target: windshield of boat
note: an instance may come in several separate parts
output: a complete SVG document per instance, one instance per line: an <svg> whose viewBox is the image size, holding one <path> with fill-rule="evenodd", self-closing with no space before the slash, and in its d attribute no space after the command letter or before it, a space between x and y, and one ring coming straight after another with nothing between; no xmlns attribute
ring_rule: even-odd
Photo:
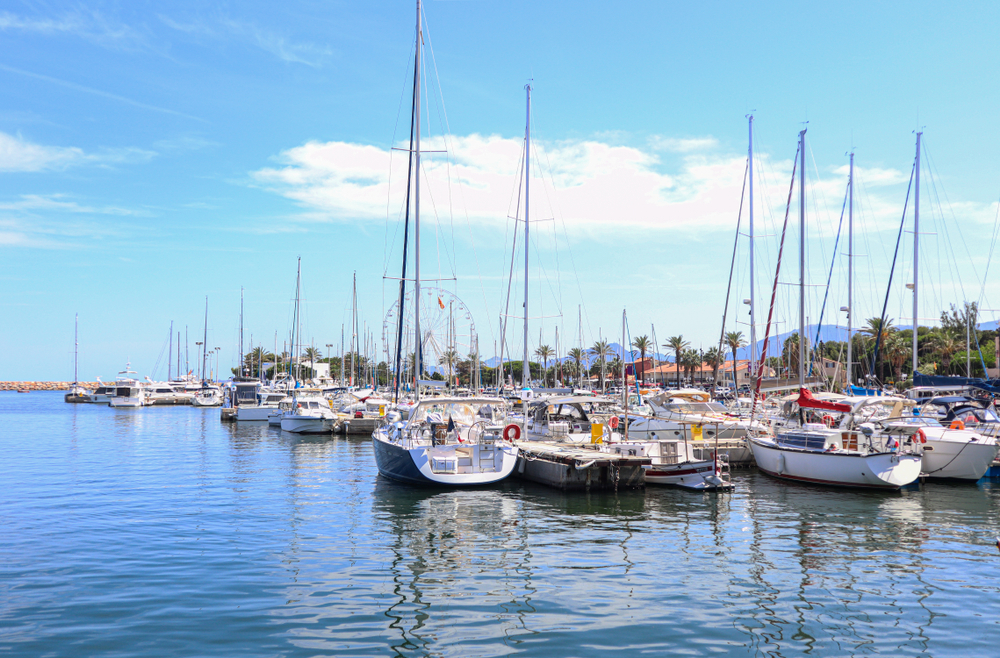
<svg viewBox="0 0 1000 658"><path fill-rule="evenodd" d="M456 424L471 425L480 421L494 422L497 411L493 405L481 403L457 402L445 402L441 403L422 404L411 413L410 422L414 424L425 422L446 422L451 418Z"/></svg>
<svg viewBox="0 0 1000 658"><path fill-rule="evenodd" d="M714 402L697 403L689 402L672 403L667 406L669 410L681 413L706 414L709 413L725 413L727 410L724 405Z"/></svg>

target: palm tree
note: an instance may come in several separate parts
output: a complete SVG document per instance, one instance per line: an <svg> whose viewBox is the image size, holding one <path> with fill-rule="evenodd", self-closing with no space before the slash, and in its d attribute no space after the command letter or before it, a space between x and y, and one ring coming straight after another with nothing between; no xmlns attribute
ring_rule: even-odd
<svg viewBox="0 0 1000 658"><path fill-rule="evenodd" d="M303 360L307 360L314 363L318 361L323 357L319 349L314 347L307 347L303 352L302 356Z"/></svg>
<svg viewBox="0 0 1000 658"><path fill-rule="evenodd" d="M894 332L888 338L885 343L885 354L892 367L895 374L895 380L897 383L902 381L902 368L911 352L910 347L898 332Z"/></svg>
<svg viewBox="0 0 1000 658"><path fill-rule="evenodd" d="M599 340L589 349L590 353L600 360L601 367L600 374L600 385L603 393L604 392L605 376L606 358L611 354L611 348L608 342L604 340Z"/></svg>
<svg viewBox="0 0 1000 658"><path fill-rule="evenodd" d="M675 362L677 370L677 381L676 385L678 389L680 386L681 351L690 346L689 342L684 340L682 335L677 335L679 336L670 337L667 343L661 346L663 347L675 350Z"/></svg>
<svg viewBox="0 0 1000 658"><path fill-rule="evenodd" d="M576 347L569 350L568 356L574 360L576 369L576 372L578 376L582 373L582 362L585 355L585 351L581 348Z"/></svg>
<svg viewBox="0 0 1000 658"><path fill-rule="evenodd" d="M683 352L681 356L681 361L685 371L686 375L693 384L694 378L694 371L702 366L702 361L701 355L698 350L690 349Z"/></svg>
<svg viewBox="0 0 1000 658"><path fill-rule="evenodd" d="M447 365L449 374L448 379L448 386L451 387L453 382L453 373L454 367L460 359L456 350L446 350L439 358L439 365Z"/></svg>
<svg viewBox="0 0 1000 658"><path fill-rule="evenodd" d="M953 355L960 351L961 345L953 336L947 333L942 333L937 336L934 343L939 359L939 365L937 374L950 374Z"/></svg>
<svg viewBox="0 0 1000 658"><path fill-rule="evenodd" d="M546 386L547 372L547 363L548 359L554 356L554 351L547 345L540 345L535 351L535 356L543 360L542 377L542 386Z"/></svg>
<svg viewBox="0 0 1000 658"><path fill-rule="evenodd" d="M716 347L712 347L704 354L705 362L712 367L713 376L712 380L714 385L717 384L718 378L718 372L720 367L724 360L724 353Z"/></svg>
<svg viewBox="0 0 1000 658"><path fill-rule="evenodd" d="M640 363L642 363L642 378L645 379L645 374L646 370L644 360L646 354L653 345L648 336L644 335L633 340L632 347L639 351L640 355Z"/></svg>
<svg viewBox="0 0 1000 658"><path fill-rule="evenodd" d="M746 345L742 331L733 331L725 333L725 343L729 346L733 356L733 375L734 389L738 390L736 361L737 361L737 350Z"/></svg>

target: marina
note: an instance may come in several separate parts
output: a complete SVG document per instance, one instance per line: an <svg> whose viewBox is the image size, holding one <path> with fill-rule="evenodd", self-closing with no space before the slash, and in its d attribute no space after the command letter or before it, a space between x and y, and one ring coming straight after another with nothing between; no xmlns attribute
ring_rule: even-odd
<svg viewBox="0 0 1000 658"><path fill-rule="evenodd" d="M0 393L0 413L12 423L0 439L6 462L0 478L3 487L5 611L0 647L16 655L113 653L127 646L129 655L557 655L604 656L610 647L635 653L774 655L990 655L1000 606L995 595L1000 489L990 481L969 485L924 483L892 494L791 486L748 469L734 471L735 489L729 494L696 494L673 488L563 491L514 478L492 488L461 490L414 488L378 477L370 440L294 435L260 424L219 423L217 409L155 406L142 410L65 404L57 392L21 395Z"/></svg>

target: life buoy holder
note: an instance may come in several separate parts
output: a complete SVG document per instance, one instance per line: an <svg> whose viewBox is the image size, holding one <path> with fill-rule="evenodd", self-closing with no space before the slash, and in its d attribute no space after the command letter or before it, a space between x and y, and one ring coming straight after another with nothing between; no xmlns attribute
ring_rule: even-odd
<svg viewBox="0 0 1000 658"><path fill-rule="evenodd" d="M965 423L958 419L954 419L950 424L949 429L954 430L965 430Z"/></svg>
<svg viewBox="0 0 1000 658"><path fill-rule="evenodd" d="M513 424L508 424L503 431L503 439L510 442L520 439L521 431L520 426ZM513 438L511 438L511 433L513 434Z"/></svg>
<svg viewBox="0 0 1000 658"><path fill-rule="evenodd" d="M922 444L926 443L926 435L923 429L918 429L916 433L914 434L912 438L914 442Z"/></svg>
<svg viewBox="0 0 1000 658"><path fill-rule="evenodd" d="M619 425L619 417L617 416L612 416L609 420L609 425L611 429L617 429Z"/></svg>
<svg viewBox="0 0 1000 658"><path fill-rule="evenodd" d="M835 419L832 415L824 415L822 419L825 426L829 428L833 428Z"/></svg>

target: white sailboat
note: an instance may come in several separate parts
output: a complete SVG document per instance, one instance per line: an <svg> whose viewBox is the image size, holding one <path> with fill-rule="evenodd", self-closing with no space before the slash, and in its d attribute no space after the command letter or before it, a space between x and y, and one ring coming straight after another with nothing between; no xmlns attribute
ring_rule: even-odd
<svg viewBox="0 0 1000 658"><path fill-rule="evenodd" d="M768 475L794 481L837 486L897 489L915 481L920 475L922 459L919 446L904 447L873 440L872 429L858 437L856 433L844 432L825 423L803 423L806 408L843 413L851 412L851 405L816 400L805 386L805 129L799 133L800 249L800 303L798 359L800 424L782 427L773 437L749 435L748 440L759 469Z"/></svg>
<svg viewBox="0 0 1000 658"><path fill-rule="evenodd" d="M89 403L93 401L91 397L91 392L79 384L78 375L78 348L79 344L78 337L78 313L75 317L74 359L74 381L69 391L64 397L65 402L70 403Z"/></svg>
<svg viewBox="0 0 1000 658"><path fill-rule="evenodd" d="M422 401L419 384L423 357L420 315L420 127L421 86L420 77L423 38L421 0L416 1L416 35L410 152L411 176L408 182L412 190L414 229L414 359L413 378L415 402L407 421L388 421L379 426L372 435L376 464L381 475L398 481L417 484L461 487L495 483L508 477L516 467L518 450L511 444L501 440L502 414L498 422L498 411L503 409L503 400L467 398L453 399L432 398ZM400 318L403 317L406 278L404 249L400 294ZM397 353L397 383L401 372Z"/></svg>

